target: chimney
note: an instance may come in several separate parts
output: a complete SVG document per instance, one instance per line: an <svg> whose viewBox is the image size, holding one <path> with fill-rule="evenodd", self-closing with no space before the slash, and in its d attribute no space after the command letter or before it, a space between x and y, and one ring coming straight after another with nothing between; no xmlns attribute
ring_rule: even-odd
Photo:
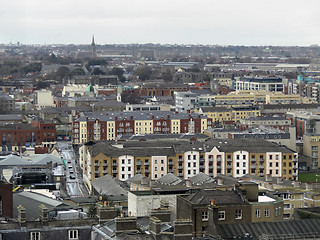
<svg viewBox="0 0 320 240"><path fill-rule="evenodd" d="M272 182L268 182L266 186L267 188L267 190L272 191L273 191L273 183Z"/></svg>
<svg viewBox="0 0 320 240"><path fill-rule="evenodd" d="M43 223L48 222L48 208L43 204L41 204L40 207L40 221Z"/></svg>
<svg viewBox="0 0 320 240"><path fill-rule="evenodd" d="M192 186L192 184L190 180L186 180L186 186L187 188L191 188Z"/></svg>
<svg viewBox="0 0 320 240"><path fill-rule="evenodd" d="M272 180L272 175L271 174L267 174L266 176L266 180L267 182L271 182Z"/></svg>
<svg viewBox="0 0 320 240"><path fill-rule="evenodd" d="M116 229L116 236L120 235L120 234L125 232L128 233L133 233L137 232L137 218L135 217L117 217L116 219L115 217Z"/></svg>
<svg viewBox="0 0 320 240"><path fill-rule="evenodd" d="M218 185L221 186L223 185L223 179L219 177L217 180Z"/></svg>
<svg viewBox="0 0 320 240"><path fill-rule="evenodd" d="M21 226L24 226L26 222L26 212L25 208L21 205L20 204L17 208L18 212L18 220Z"/></svg>
<svg viewBox="0 0 320 240"><path fill-rule="evenodd" d="M279 177L277 177L277 184L279 184L283 183L283 178Z"/></svg>
<svg viewBox="0 0 320 240"><path fill-rule="evenodd" d="M214 206L215 204L215 200L210 200L210 205Z"/></svg>
<svg viewBox="0 0 320 240"><path fill-rule="evenodd" d="M147 185L148 183L148 178L145 176L143 176L140 181L142 185Z"/></svg>
<svg viewBox="0 0 320 240"><path fill-rule="evenodd" d="M306 191L312 191L313 190L313 186L311 182L307 182L309 183L306 183Z"/></svg>
<svg viewBox="0 0 320 240"><path fill-rule="evenodd" d="M191 220L187 219L177 219L174 223L174 240L191 240L192 238L192 231L193 225Z"/></svg>
<svg viewBox="0 0 320 240"><path fill-rule="evenodd" d="M108 221L117 217L118 215L118 211L116 207L105 206L100 204L97 204L97 208L96 215L101 223ZM104 205L108 205L107 203Z"/></svg>
<svg viewBox="0 0 320 240"><path fill-rule="evenodd" d="M150 187L155 187L156 185L155 184L155 180L150 180Z"/></svg>
<svg viewBox="0 0 320 240"><path fill-rule="evenodd" d="M160 220L156 217L152 216L151 218L150 216L150 232L154 238L152 239L159 240L161 239L161 220Z"/></svg>
<svg viewBox="0 0 320 240"><path fill-rule="evenodd" d="M299 188L300 186L300 182L298 181L293 181L293 187L295 188Z"/></svg>

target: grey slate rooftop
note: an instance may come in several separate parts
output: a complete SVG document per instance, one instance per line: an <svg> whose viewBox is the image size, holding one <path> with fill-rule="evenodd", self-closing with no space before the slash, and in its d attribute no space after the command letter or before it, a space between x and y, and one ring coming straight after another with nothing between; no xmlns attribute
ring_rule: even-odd
<svg viewBox="0 0 320 240"><path fill-rule="evenodd" d="M306 219L302 220L295 220L275 222L262 222L252 223L230 224L221 224L217 225L218 232L223 239L233 239L243 237L248 234L254 238L252 239L260 239L261 236L269 237L271 238L263 238L266 239L307 239L304 237L308 237L308 234L318 236L318 237L313 239L319 239L320 235L320 231L319 227L320 223L320 219ZM288 238L291 236L296 236L296 238Z"/></svg>

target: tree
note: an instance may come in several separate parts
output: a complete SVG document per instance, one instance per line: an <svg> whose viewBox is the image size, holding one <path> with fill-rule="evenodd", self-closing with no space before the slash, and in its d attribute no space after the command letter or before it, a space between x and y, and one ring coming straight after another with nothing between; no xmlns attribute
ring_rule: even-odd
<svg viewBox="0 0 320 240"><path fill-rule="evenodd" d="M141 98L135 93L122 93L121 95L121 99L123 103L136 104L140 103L141 102Z"/></svg>
<svg viewBox="0 0 320 240"><path fill-rule="evenodd" d="M40 63L30 63L30 64L24 67L23 68L23 72L26 74L34 72L40 72L42 68L42 64Z"/></svg>
<svg viewBox="0 0 320 240"><path fill-rule="evenodd" d="M67 76L70 72L69 68L65 66L62 66L58 68L56 72L56 78L59 80L61 80Z"/></svg>
<svg viewBox="0 0 320 240"><path fill-rule="evenodd" d="M68 75L71 77L75 76L76 75L85 75L85 73L83 69L79 67L78 68L74 68Z"/></svg>
<svg viewBox="0 0 320 240"><path fill-rule="evenodd" d="M161 74L161 78L165 80L163 81L169 82L173 80L173 72L168 68L163 72Z"/></svg>
<svg viewBox="0 0 320 240"><path fill-rule="evenodd" d="M87 66L91 67L89 66L102 65L107 65L107 60L103 59L90 59L87 64Z"/></svg>
<svg viewBox="0 0 320 240"><path fill-rule="evenodd" d="M109 73L111 75L117 75L119 80L122 82L124 82L126 79L123 75L125 71L124 70L123 68L115 67L111 69Z"/></svg>
<svg viewBox="0 0 320 240"><path fill-rule="evenodd" d="M135 75L139 77L139 79L143 81L149 79L150 76L152 72L151 71L150 67L146 66L139 66L135 71Z"/></svg>
<svg viewBox="0 0 320 240"><path fill-rule="evenodd" d="M99 68L94 68L92 72L92 75L103 75L106 73L103 71Z"/></svg>

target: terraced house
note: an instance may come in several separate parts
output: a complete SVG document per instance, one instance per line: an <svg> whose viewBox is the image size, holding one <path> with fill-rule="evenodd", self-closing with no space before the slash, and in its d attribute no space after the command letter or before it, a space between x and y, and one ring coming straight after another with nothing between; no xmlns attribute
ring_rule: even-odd
<svg viewBox="0 0 320 240"><path fill-rule="evenodd" d="M100 141L115 140L119 135L130 134L156 134L179 133L203 133L206 129L211 127L212 120L207 117L196 113L188 114L182 114L163 111L165 112L109 112L98 114L85 114L85 116L80 117L73 122L73 144L82 144L88 141Z"/></svg>
<svg viewBox="0 0 320 240"><path fill-rule="evenodd" d="M124 142L120 144L113 142L89 142L80 148L80 162L83 167L84 175L88 184L95 179L107 174L109 174L121 180L126 180L136 174L141 174L149 177L152 179L157 179L169 173L187 179L201 172L211 176L215 177L219 174L229 175L235 177L241 177L247 174L252 174L256 176L263 176L270 175L274 177L296 180L298 172L298 154L282 146L260 139L244 139L240 141L233 139L229 139L223 142L220 140L213 140L202 142L170 141L158 141Z"/></svg>

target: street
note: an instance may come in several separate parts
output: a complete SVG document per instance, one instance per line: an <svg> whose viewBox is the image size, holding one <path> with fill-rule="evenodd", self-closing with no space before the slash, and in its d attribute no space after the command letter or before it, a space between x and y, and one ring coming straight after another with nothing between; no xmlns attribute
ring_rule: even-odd
<svg viewBox="0 0 320 240"><path fill-rule="evenodd" d="M81 173L79 168L76 162L75 155L75 154L72 148L72 145L67 142L58 142L57 146L60 151L61 151L61 155L64 159L66 164L66 189L68 194L71 198L78 197L84 197L88 196L88 193L86 188L84 185Z"/></svg>

